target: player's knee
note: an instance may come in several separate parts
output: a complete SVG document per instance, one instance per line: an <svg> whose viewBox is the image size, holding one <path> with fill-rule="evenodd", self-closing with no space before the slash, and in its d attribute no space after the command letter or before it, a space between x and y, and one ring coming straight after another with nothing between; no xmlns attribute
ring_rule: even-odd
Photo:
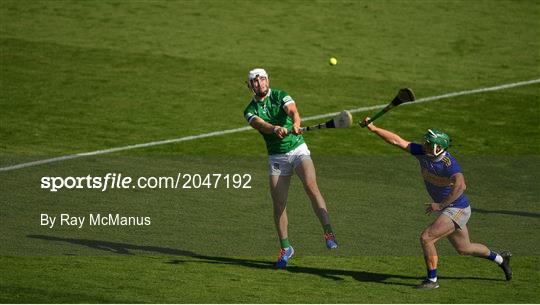
<svg viewBox="0 0 540 305"><path fill-rule="evenodd" d="M424 245L429 244L433 242L433 239L427 231L425 231L421 234L420 239L420 241L422 245Z"/></svg>
<svg viewBox="0 0 540 305"><path fill-rule="evenodd" d="M304 186L306 190L310 192L315 193L319 190L318 189L317 183L315 179L309 179L304 182Z"/></svg>

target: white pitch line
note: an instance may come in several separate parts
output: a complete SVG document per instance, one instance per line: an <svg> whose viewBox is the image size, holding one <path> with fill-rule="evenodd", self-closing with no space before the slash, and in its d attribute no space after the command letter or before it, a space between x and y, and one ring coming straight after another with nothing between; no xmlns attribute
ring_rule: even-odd
<svg viewBox="0 0 540 305"><path fill-rule="evenodd" d="M14 170L77 158L106 154L122 151L174 143L187 141L239 132L250 130L251 126L224 130L172 139L157 141L126 146L68 155L18 164L0 168L0 172ZM525 81L484 88L462 91L435 96L422 98L410 103L404 105L428 102L438 100L459 96L487 92L496 91L523 86L540 83L540 79ZM352 113L361 112L383 108L387 105L385 104L358 108L349 110ZM306 117L301 121L307 121L331 117L336 115L340 112L335 112Z"/></svg>

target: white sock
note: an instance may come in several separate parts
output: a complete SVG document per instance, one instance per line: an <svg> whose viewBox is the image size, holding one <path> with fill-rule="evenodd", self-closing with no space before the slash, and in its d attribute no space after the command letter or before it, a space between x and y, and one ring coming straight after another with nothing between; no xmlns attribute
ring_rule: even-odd
<svg viewBox="0 0 540 305"><path fill-rule="evenodd" d="M501 255L499 254L498 253L494 261L499 265L501 265L503 263L503 259Z"/></svg>
<svg viewBox="0 0 540 305"><path fill-rule="evenodd" d="M428 280L430 280L432 282L436 282L437 281L437 277L433 278L428 278Z"/></svg>

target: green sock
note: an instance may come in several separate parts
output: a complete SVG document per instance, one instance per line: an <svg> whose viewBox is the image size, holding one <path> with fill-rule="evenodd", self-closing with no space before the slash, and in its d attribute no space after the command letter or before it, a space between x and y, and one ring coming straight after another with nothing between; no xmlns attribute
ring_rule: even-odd
<svg viewBox="0 0 540 305"><path fill-rule="evenodd" d="M283 238L285 239L280 239L280 242L281 248L286 248L290 247L290 244L288 238Z"/></svg>
<svg viewBox="0 0 540 305"><path fill-rule="evenodd" d="M325 233L333 233L333 231L331 225L332 224L325 224L327 225L323 225L324 234Z"/></svg>

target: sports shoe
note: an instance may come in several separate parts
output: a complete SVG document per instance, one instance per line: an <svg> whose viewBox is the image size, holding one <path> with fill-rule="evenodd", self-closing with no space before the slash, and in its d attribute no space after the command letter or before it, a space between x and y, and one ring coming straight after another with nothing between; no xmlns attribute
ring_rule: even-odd
<svg viewBox="0 0 540 305"><path fill-rule="evenodd" d="M510 252L505 251L500 254L502 256L503 260L503 262L499 265L502 270L504 271L507 282L508 281L512 279L512 270L510 266L510 259L512 255Z"/></svg>
<svg viewBox="0 0 540 305"><path fill-rule="evenodd" d="M285 269L289 260L294 254L294 250L292 246L287 247L289 248L283 249L283 247L280 251L277 262L274 265L276 269Z"/></svg>
<svg viewBox="0 0 540 305"><path fill-rule="evenodd" d="M330 232L331 233L325 233L324 236L326 243L327 248L330 249L334 249L338 248L338 245L336 241L334 233Z"/></svg>
<svg viewBox="0 0 540 305"><path fill-rule="evenodd" d="M416 286L416 289L435 289L439 288L438 280L434 282L426 278L420 285Z"/></svg>

